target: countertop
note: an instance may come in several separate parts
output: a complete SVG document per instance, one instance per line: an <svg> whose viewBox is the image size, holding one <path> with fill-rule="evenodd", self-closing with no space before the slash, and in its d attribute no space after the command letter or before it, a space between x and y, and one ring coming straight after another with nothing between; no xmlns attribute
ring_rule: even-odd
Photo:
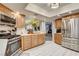
<svg viewBox="0 0 79 59"><path fill-rule="evenodd" d="M57 34L63 34L61 33L54 33Z"/></svg>
<svg viewBox="0 0 79 59"><path fill-rule="evenodd" d="M21 36L25 36L32 35L44 34L46 33L40 32L40 33L36 33L30 34L21 34Z"/></svg>

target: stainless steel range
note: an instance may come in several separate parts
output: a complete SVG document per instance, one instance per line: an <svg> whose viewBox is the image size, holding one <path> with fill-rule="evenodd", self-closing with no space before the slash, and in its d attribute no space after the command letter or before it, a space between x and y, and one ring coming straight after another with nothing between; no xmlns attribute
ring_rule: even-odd
<svg viewBox="0 0 79 59"><path fill-rule="evenodd" d="M4 56L2 55L8 56L17 54L18 55L17 53L21 50L21 44L20 46L21 42L20 35L16 35L16 31L17 29L15 27L16 23L16 19L14 19L5 15L1 14L0 15L0 26L4 26L4 28L6 24L6 28L7 27L11 28L6 30L4 29L0 29L0 48L1 46L0 51L0 55L1 55ZM9 26L8 27L8 25L9 25ZM13 25L13 26L12 27L12 25Z"/></svg>
<svg viewBox="0 0 79 59"><path fill-rule="evenodd" d="M3 55L7 56L14 55L18 53L21 49L21 42L20 35L10 35L8 32L7 34L9 35L5 35L1 34L0 37L0 39L3 39L8 40L5 51L5 54ZM5 43L4 42L4 44L5 44Z"/></svg>
<svg viewBox="0 0 79 59"><path fill-rule="evenodd" d="M5 54L6 56L13 55L17 53L18 53L21 48L21 43L20 36L18 35L14 36L16 35L12 35L12 38L11 35L9 39L8 37L8 42Z"/></svg>

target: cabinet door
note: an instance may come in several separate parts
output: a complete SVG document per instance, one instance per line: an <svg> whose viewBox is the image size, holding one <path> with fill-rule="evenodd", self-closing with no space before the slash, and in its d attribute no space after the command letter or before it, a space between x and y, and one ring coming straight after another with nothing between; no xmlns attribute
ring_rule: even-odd
<svg viewBox="0 0 79 59"><path fill-rule="evenodd" d="M34 47L38 45L38 40L37 35L33 35L31 36L32 38L32 47Z"/></svg>
<svg viewBox="0 0 79 59"><path fill-rule="evenodd" d="M56 20L55 23L55 27L58 29L62 28L61 27L62 21L60 18L60 20Z"/></svg>
<svg viewBox="0 0 79 59"><path fill-rule="evenodd" d="M39 34L38 37L38 43L39 45L44 43L45 41L45 35L43 34Z"/></svg>
<svg viewBox="0 0 79 59"><path fill-rule="evenodd" d="M62 40L62 34L55 34L54 37L55 43L60 44L61 44Z"/></svg>
<svg viewBox="0 0 79 59"><path fill-rule="evenodd" d="M31 48L31 37L29 36L24 36L22 40L23 40L23 50L25 50Z"/></svg>
<svg viewBox="0 0 79 59"><path fill-rule="evenodd" d="M18 17L17 15L16 23L16 27L19 28L23 28L24 26L25 21L24 23L24 17L20 15Z"/></svg>

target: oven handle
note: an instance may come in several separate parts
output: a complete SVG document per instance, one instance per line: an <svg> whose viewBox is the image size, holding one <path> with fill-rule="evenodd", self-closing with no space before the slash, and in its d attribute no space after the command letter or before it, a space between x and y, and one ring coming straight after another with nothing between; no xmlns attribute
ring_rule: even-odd
<svg viewBox="0 0 79 59"><path fill-rule="evenodd" d="M15 43L16 42L20 40L21 39L18 39L14 40L8 43L9 44Z"/></svg>
<svg viewBox="0 0 79 59"><path fill-rule="evenodd" d="M20 39L20 37L18 37L10 39L10 41L18 39Z"/></svg>

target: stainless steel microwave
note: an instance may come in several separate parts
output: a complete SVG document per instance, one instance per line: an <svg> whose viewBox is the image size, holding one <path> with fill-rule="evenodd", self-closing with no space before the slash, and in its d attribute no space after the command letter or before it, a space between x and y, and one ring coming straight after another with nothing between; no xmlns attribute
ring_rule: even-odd
<svg viewBox="0 0 79 59"><path fill-rule="evenodd" d="M16 20L12 18L2 14L0 14L0 22L7 23L16 24Z"/></svg>

